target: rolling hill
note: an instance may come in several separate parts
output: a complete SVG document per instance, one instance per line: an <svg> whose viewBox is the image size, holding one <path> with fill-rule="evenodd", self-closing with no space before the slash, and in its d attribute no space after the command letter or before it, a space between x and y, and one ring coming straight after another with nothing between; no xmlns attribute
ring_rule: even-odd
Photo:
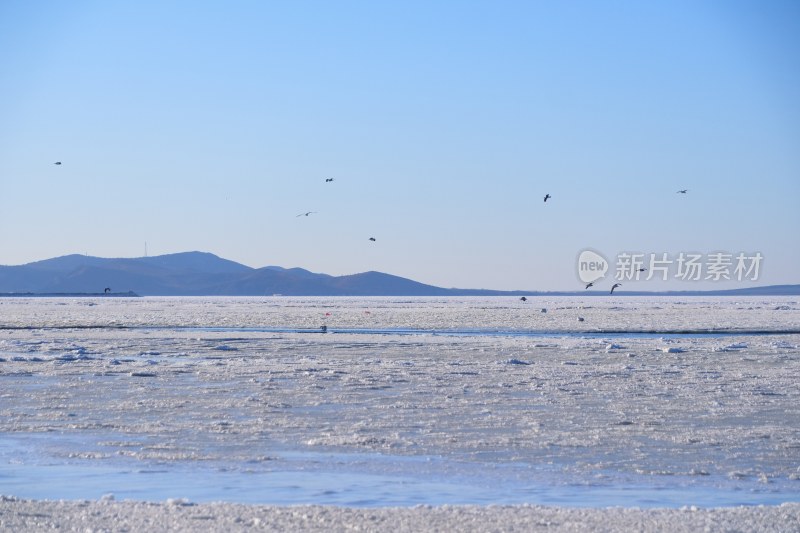
<svg viewBox="0 0 800 533"><path fill-rule="evenodd" d="M571 295L594 296L607 295L604 291L548 292L442 288L417 282L409 279L374 271L342 276L314 273L304 269L273 266L254 268L204 252L195 251L149 257L131 258L102 258L75 254L14 266L0 266L0 293L7 296L17 294L99 294L107 287L117 294L130 292L145 296L268 296L276 294L291 296L521 296L566 296ZM800 285L777 285L718 291L642 292L618 292L617 295L740 295L800 295Z"/></svg>

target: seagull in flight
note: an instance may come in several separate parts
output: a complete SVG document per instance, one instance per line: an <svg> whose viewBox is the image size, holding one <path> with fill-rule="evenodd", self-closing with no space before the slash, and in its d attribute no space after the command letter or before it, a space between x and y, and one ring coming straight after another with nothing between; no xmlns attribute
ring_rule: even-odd
<svg viewBox="0 0 800 533"><path fill-rule="evenodd" d="M612 286L610 294L613 294L614 290L618 287L622 285L621 283L616 283Z"/></svg>
<svg viewBox="0 0 800 533"><path fill-rule="evenodd" d="M310 211L308 212L307 212L296 215L296 217L306 216L306 217L310 215L311 214L317 213L318 212Z"/></svg>
<svg viewBox="0 0 800 533"><path fill-rule="evenodd" d="M334 180L334 178L326 178L325 182L327 183L328 182L333 182Z"/></svg>
<svg viewBox="0 0 800 533"><path fill-rule="evenodd" d="M376 240L376 238L372 237L370 237L369 240L373 242L377 241Z"/></svg>
<svg viewBox="0 0 800 533"><path fill-rule="evenodd" d="M546 194L544 198L544 202L547 202L547 200L553 197L548 193L549 194Z"/></svg>
<svg viewBox="0 0 800 533"><path fill-rule="evenodd" d="M585 287L585 289L587 289L593 286L594 285L593 282L589 282Z"/></svg>
<svg viewBox="0 0 800 533"><path fill-rule="evenodd" d="M689 189L681 189L683 190L679 190L675 193L683 194L687 194L688 190Z"/></svg>

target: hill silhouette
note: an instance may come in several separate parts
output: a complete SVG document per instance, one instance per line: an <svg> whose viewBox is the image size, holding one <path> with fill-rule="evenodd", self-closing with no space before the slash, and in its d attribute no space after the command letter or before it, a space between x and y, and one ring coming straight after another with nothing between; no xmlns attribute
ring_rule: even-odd
<svg viewBox="0 0 800 533"><path fill-rule="evenodd" d="M149 257L131 258L102 258L76 254L47 259L17 266L0 266L0 294L102 294L106 287L119 294L129 292L144 296L268 296L278 294L289 296L519 296L558 296L565 295L604 296L606 291L543 292L535 291L501 291L478 289L458 289L437 287L394 275L374 271L342 276L314 273L304 269L273 266L254 268L205 252L193 251ZM718 291L647 292L619 292L614 295L800 295L800 285L779 285Z"/></svg>
<svg viewBox="0 0 800 533"><path fill-rule="evenodd" d="M378 295L453 295L452 290L419 283L408 279L378 272L370 272L338 277L309 271L301 268L286 268L274 266L254 268L207 253L195 251L141 258L103 258L73 254L16 266L0 266L0 293L98 293L108 286L117 291L132 291L140 295L178 296L223 295L229 296L300 295L350 295L355 296Z"/></svg>

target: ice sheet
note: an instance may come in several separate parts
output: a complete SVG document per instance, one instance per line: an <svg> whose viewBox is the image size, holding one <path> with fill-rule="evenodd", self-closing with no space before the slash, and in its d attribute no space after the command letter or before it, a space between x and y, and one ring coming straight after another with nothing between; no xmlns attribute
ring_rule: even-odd
<svg viewBox="0 0 800 533"><path fill-rule="evenodd" d="M139 499L162 500L168 497L266 503L323 503L376 506L428 503L553 503L577 506L633 505L642 506L731 505L796 501L800 495L800 334L800 304L793 298L701 299L557 298L527 304L511 299L272 298L0 299L0 481L17 496L36 498L97 498L108 492Z"/></svg>

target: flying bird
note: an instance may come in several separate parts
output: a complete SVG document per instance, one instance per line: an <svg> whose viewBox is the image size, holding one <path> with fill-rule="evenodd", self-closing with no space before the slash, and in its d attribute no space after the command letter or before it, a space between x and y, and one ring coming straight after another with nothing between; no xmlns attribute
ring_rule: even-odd
<svg viewBox="0 0 800 533"><path fill-rule="evenodd" d="M376 238L372 237L370 237L369 240L375 242L376 240Z"/></svg>
<svg viewBox="0 0 800 533"><path fill-rule="evenodd" d="M641 272L647 271L647 268L639 268L638 271Z"/></svg>
<svg viewBox="0 0 800 533"><path fill-rule="evenodd" d="M544 198L544 202L547 202L548 199L552 198L552 196L548 194L546 194Z"/></svg>
<svg viewBox="0 0 800 533"><path fill-rule="evenodd" d="M585 289L587 289L593 286L593 282L589 282L585 287Z"/></svg>
<svg viewBox="0 0 800 533"><path fill-rule="evenodd" d="M688 191L688 189L681 189L683 190L679 190L675 193L683 194L686 194Z"/></svg>
<svg viewBox="0 0 800 533"><path fill-rule="evenodd" d="M312 214L316 213L317 212L309 211L311 212L307 212L296 215L296 217L306 216L306 217Z"/></svg>
<svg viewBox="0 0 800 533"><path fill-rule="evenodd" d="M334 178L326 178L325 182L327 183L328 182L333 182L334 180Z"/></svg>
<svg viewBox="0 0 800 533"><path fill-rule="evenodd" d="M616 283L612 286L610 294L613 294L614 290L615 289L623 284L619 283Z"/></svg>
<svg viewBox="0 0 800 533"><path fill-rule="evenodd" d="M55 165L59 165L63 164L59 161L58 161L53 164Z"/></svg>

